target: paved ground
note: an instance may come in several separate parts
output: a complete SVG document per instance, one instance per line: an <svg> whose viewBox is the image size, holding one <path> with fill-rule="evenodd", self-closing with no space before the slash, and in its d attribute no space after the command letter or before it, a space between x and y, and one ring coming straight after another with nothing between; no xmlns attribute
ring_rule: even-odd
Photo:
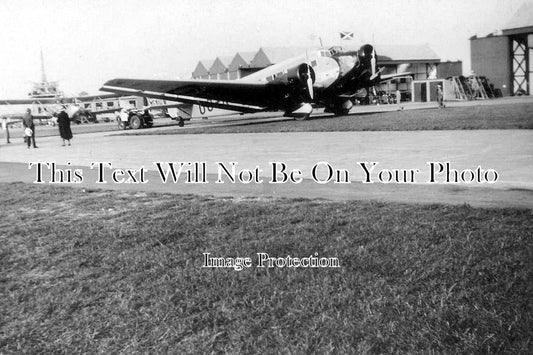
<svg viewBox="0 0 533 355"><path fill-rule="evenodd" d="M533 130L481 130L477 131L358 132L297 133L135 136L112 136L115 132L102 132L75 135L72 147L61 147L59 137L40 137L38 141L39 149L26 149L19 137L13 145L0 145L0 181L34 181L36 172L27 168L27 162L54 162L63 166L69 163L81 167L85 178L83 185L104 188L130 188L144 190L240 196L260 196L317 197L335 199L375 199L387 201L463 204L497 207L510 206L533 208ZM152 171L156 169L153 162L205 162L207 174L218 174L217 162L238 162L237 171L259 167L265 180L271 175L269 163L273 161L285 162L289 169L300 169L305 180L300 184L229 184L215 184L216 175L208 175L208 184L185 184L182 176L180 184L162 183L156 172L150 173L150 182L142 185L109 183L97 186L95 172L88 168L89 164L98 161L111 162L114 168L145 168ZM443 184L444 178L440 176L437 185L427 185L430 175L427 161L450 162L452 169L494 169L500 176L496 184ZM383 169L420 169L415 179L416 184L360 184L366 175L359 162L377 162L376 171ZM313 166L320 161L329 163L334 169L347 169L352 184L319 184L311 180ZM325 169L321 169L320 177L324 178ZM374 173L371 179L378 180Z"/></svg>
<svg viewBox="0 0 533 355"><path fill-rule="evenodd" d="M225 115L216 116L216 110L212 112L208 112L209 116L208 119L195 118L186 122L186 126L180 129L186 130L192 128L226 125L281 121L288 121L293 119L284 117L282 113L278 112L269 112L252 114L234 115ZM104 122L101 120L96 124L93 123L89 124L73 125L72 128L74 135L99 132L120 132L120 134L134 134L140 131L133 130L119 131L115 122ZM484 105L501 105L528 102L532 101L531 96L524 96L520 97L511 97L499 98L495 100L480 100L468 101L446 102L447 107L460 107ZM351 111L349 116L355 116L363 114L397 111L399 105L393 104L391 105L375 105L355 106ZM149 130L149 132L154 132L167 130L171 126L177 129L178 123L170 118L156 118L154 127ZM39 125L36 131L38 137L58 136L58 131L56 127L45 125ZM406 111L413 110L433 108L437 105L435 102L423 103L414 103L408 102L401 105ZM12 136L18 137L22 136L21 124L11 128ZM313 117L332 117L332 114L324 114L322 109L316 109L313 114Z"/></svg>

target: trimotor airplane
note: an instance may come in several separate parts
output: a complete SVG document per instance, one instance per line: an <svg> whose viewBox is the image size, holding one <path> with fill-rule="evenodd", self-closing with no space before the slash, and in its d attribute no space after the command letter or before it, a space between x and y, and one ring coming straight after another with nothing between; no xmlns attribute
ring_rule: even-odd
<svg viewBox="0 0 533 355"><path fill-rule="evenodd" d="M196 79L181 81L150 80L134 79L114 79L106 82L100 90L125 95L133 95L201 105L210 108L219 108L248 113L264 111L284 111L285 115L300 120L308 118L313 110L313 106L325 106L325 112L331 112L337 115L347 114L353 106L353 99L360 89L372 87L382 81L406 74L381 75L382 68L377 70L377 54L372 45L367 44L354 51L345 51L340 47L314 50L270 66L238 80L200 80Z"/></svg>

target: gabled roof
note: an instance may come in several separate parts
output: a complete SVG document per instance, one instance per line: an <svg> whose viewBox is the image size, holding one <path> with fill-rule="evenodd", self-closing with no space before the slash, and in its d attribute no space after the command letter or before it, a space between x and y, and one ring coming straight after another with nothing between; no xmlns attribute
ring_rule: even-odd
<svg viewBox="0 0 533 355"><path fill-rule="evenodd" d="M214 60L200 60L192 74L193 77L197 77L201 76L208 75L211 68L214 62Z"/></svg>
<svg viewBox="0 0 533 355"><path fill-rule="evenodd" d="M256 54L251 62L250 67L257 68L261 68L266 67L273 64L278 63L295 56L300 55L304 53L308 50L314 50L317 48L299 47L261 47L259 51Z"/></svg>
<svg viewBox="0 0 533 355"><path fill-rule="evenodd" d="M231 62L228 67L229 71L235 71L242 67L249 67L251 62L255 56L257 52L238 52L233 58Z"/></svg>
<svg viewBox="0 0 533 355"><path fill-rule="evenodd" d="M225 57L217 57L214 61L212 65L209 70L210 74L217 74L224 73L228 71L229 64L230 64L233 57L227 56L223 56Z"/></svg>

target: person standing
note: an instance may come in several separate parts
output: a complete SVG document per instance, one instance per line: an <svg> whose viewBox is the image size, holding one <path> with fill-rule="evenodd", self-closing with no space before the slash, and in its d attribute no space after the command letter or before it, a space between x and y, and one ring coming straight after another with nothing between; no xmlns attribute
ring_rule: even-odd
<svg viewBox="0 0 533 355"><path fill-rule="evenodd" d="M59 131L60 135L63 140L63 142L62 146L65 146L65 139L66 141L67 139L69 147L71 145L70 141L73 137L73 135L70 126L70 118L68 114L66 112L64 108L63 108L58 115L58 123Z"/></svg>
<svg viewBox="0 0 533 355"><path fill-rule="evenodd" d="M2 120L2 128L5 132L6 139L6 143L8 144L12 143L10 141L9 126L7 117L3 117Z"/></svg>
<svg viewBox="0 0 533 355"><path fill-rule="evenodd" d="M23 117L23 127L28 129L31 130L31 134L27 136L27 148L30 148L31 143L33 143L33 148L39 148L36 146L35 139L35 126L33 121L33 117L31 113L31 109L28 108L26 112Z"/></svg>
<svg viewBox="0 0 533 355"><path fill-rule="evenodd" d="M396 92L396 102L398 109L397 109L398 111L403 110L403 106L401 106L401 93L399 89L397 89Z"/></svg>
<svg viewBox="0 0 533 355"><path fill-rule="evenodd" d="M440 108L445 108L444 102L444 98L442 86L440 83L437 87L437 99L439 107Z"/></svg>

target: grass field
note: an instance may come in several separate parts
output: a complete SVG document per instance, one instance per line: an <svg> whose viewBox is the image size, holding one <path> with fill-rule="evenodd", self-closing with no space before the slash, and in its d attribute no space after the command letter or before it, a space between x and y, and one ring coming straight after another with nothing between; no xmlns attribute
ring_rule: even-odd
<svg viewBox="0 0 533 355"><path fill-rule="evenodd" d="M178 128L168 129L164 131L156 131L144 130L134 133L139 135L160 134L249 133L278 132L335 131L401 131L424 130L461 130L484 129L533 129L533 102L518 102L513 104L498 104L455 107L451 107L441 110L433 108L429 109L410 110L365 114L353 114L349 116L335 117L331 116L327 117L313 118L303 121L290 120L278 122L259 123L253 122L239 125L192 128L185 130ZM357 107L352 110L357 112Z"/></svg>
<svg viewBox="0 0 533 355"><path fill-rule="evenodd" d="M336 203L318 200L244 200L175 195L99 191L11 183L1 185L0 258L1 268L0 297L0 353L152 353L349 353L372 354L489 353L524 354L533 352L533 218L531 210L497 209L473 209L468 206L414 205L361 202ZM341 268L314 269L310 268L250 268L244 270L201 268L203 251L224 257L251 256L264 251L273 256L307 256L314 253L340 259Z"/></svg>

